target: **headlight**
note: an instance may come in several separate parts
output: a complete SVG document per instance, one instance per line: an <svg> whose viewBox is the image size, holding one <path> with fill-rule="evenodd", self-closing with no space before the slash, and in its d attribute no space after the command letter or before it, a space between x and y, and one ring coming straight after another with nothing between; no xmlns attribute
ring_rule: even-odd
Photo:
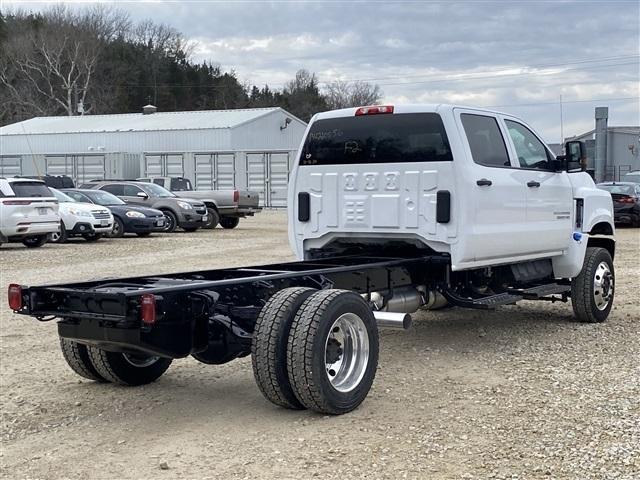
<svg viewBox="0 0 640 480"><path fill-rule="evenodd" d="M189 210L193 209L193 206L190 204L186 202L178 201L177 203L182 209Z"/></svg>
<svg viewBox="0 0 640 480"><path fill-rule="evenodd" d="M66 211L70 214L75 216L86 217L92 217L92 214L89 212L81 210L71 207L69 207Z"/></svg>
<svg viewBox="0 0 640 480"><path fill-rule="evenodd" d="M125 215L130 218L144 218L145 216L143 213L135 211L127 211Z"/></svg>

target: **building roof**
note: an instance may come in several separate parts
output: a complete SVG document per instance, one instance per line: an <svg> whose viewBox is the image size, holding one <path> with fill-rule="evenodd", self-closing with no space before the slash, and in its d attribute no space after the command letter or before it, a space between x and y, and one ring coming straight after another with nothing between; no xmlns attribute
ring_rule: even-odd
<svg viewBox="0 0 640 480"><path fill-rule="evenodd" d="M640 135L640 126L607 126L607 132L616 133L625 133L635 135ZM578 139L591 136L595 134L595 129L588 131L568 138L567 140Z"/></svg>
<svg viewBox="0 0 640 480"><path fill-rule="evenodd" d="M0 128L0 135L80 133L180 130L213 129L224 129L233 128L276 111L282 111L287 115L297 120L294 116L278 107L267 108L173 112L158 112L146 115L142 113L72 116L38 117L9 125Z"/></svg>

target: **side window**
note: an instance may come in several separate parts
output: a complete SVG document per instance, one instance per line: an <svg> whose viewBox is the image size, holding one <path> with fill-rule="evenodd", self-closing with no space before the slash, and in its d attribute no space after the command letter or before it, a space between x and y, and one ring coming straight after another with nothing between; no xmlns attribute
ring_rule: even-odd
<svg viewBox="0 0 640 480"><path fill-rule="evenodd" d="M65 193L72 198L77 201L80 202L93 203L87 197L82 194L78 192L68 191L63 192Z"/></svg>
<svg viewBox="0 0 640 480"><path fill-rule="evenodd" d="M469 144L474 162L481 165L499 167L509 167L511 166L505 142L500 130L496 119L492 117L472 114L462 114L461 119Z"/></svg>
<svg viewBox="0 0 640 480"><path fill-rule="evenodd" d="M153 183L164 187L164 179L160 178L157 178L153 180Z"/></svg>
<svg viewBox="0 0 640 480"><path fill-rule="evenodd" d="M525 168L541 169L546 170L550 169L549 158L547 150L542 142L525 126L510 120L505 120L506 125L510 136L514 144L520 167Z"/></svg>
<svg viewBox="0 0 640 480"><path fill-rule="evenodd" d="M117 196L123 196L124 194L124 186L120 184L108 184L103 186L99 189L104 190Z"/></svg>
<svg viewBox="0 0 640 480"><path fill-rule="evenodd" d="M134 185L124 185L124 196L137 196L138 192L139 193L144 191L138 187Z"/></svg>

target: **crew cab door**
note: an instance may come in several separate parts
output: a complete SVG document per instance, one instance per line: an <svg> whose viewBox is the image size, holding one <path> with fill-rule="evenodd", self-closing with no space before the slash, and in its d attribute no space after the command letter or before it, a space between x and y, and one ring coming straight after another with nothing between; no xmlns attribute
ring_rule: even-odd
<svg viewBox="0 0 640 480"><path fill-rule="evenodd" d="M526 228L530 233L524 241L530 252L553 253L567 248L571 237L573 222L572 218L573 204L573 196L571 184L567 173L554 171L553 166L554 156L530 128L518 120L504 117L504 124L508 133L507 138L515 165L514 178L521 184L526 196Z"/></svg>
<svg viewBox="0 0 640 480"><path fill-rule="evenodd" d="M457 169L465 186L462 192L462 202L467 210L467 217L455 256L459 262L454 268L463 268L476 265L497 263L519 257L525 256L529 253L528 238L529 233L526 226L526 193L525 188L515 175L508 149L504 127L499 117L483 111L455 109L454 114L462 143L462 149L466 152L465 168ZM465 160L456 158L456 162Z"/></svg>

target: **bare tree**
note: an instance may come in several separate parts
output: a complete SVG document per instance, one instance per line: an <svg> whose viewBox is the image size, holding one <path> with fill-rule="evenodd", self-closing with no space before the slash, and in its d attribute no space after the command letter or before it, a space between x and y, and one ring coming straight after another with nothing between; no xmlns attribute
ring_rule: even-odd
<svg viewBox="0 0 640 480"><path fill-rule="evenodd" d="M377 104L381 99L383 94L378 85L374 85L361 81L350 82L340 81L336 81L327 85L325 97L327 101L329 108L336 109Z"/></svg>
<svg viewBox="0 0 640 480"><path fill-rule="evenodd" d="M105 41L122 34L128 27L128 17L122 11L100 5L75 13L62 4L44 13L40 22L36 16L30 19L37 23L34 28L18 29L10 33L3 45L3 54L0 63L0 84L6 89L7 103L15 108L33 114L51 114L62 113L70 115L89 113L91 107L77 112L78 105L85 105L91 92L98 60Z"/></svg>

